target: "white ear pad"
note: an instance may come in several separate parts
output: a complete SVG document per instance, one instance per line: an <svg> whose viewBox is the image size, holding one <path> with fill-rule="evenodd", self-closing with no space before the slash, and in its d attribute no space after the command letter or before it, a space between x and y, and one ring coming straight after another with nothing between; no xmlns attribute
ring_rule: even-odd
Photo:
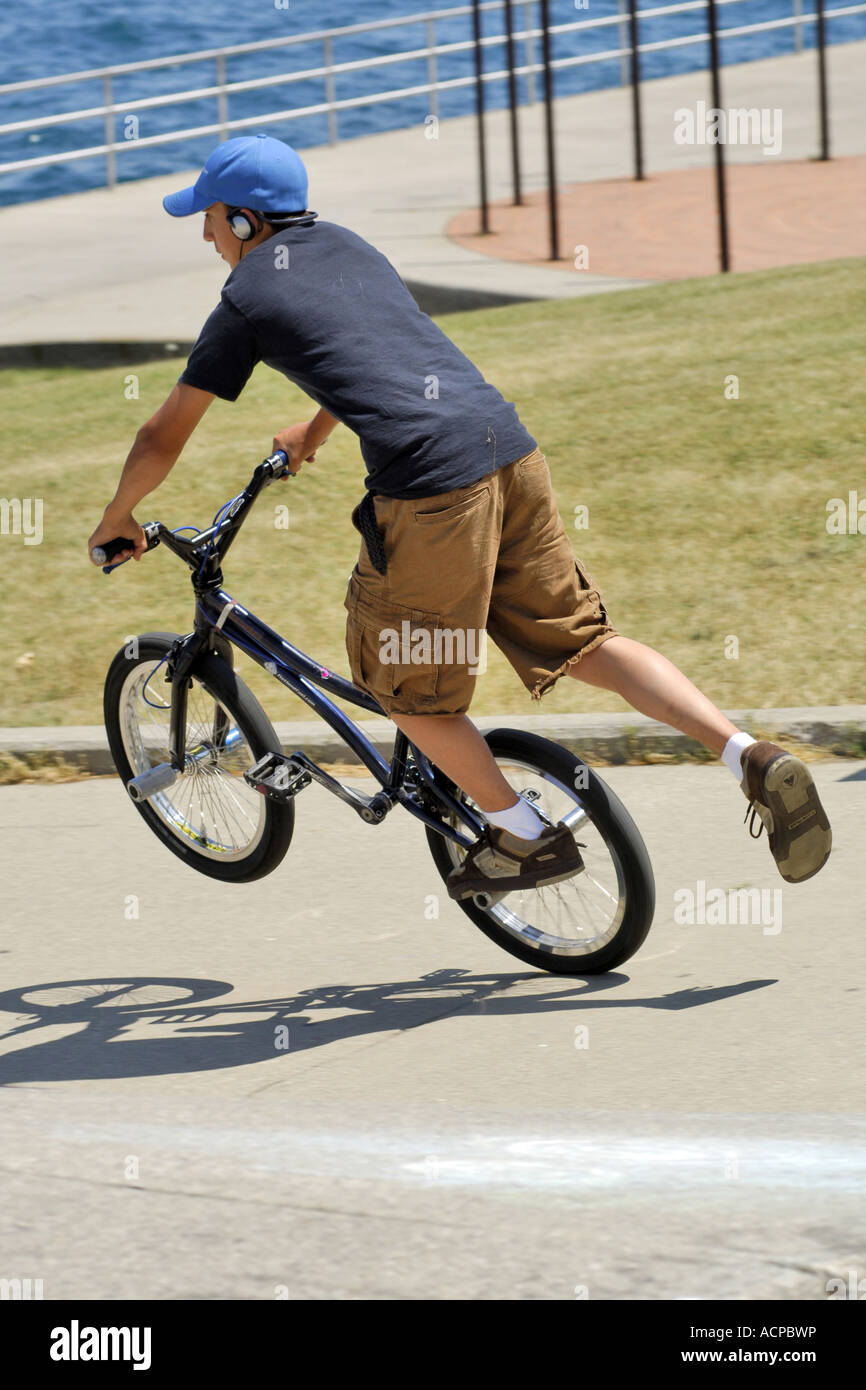
<svg viewBox="0 0 866 1390"><path fill-rule="evenodd" d="M248 218L242 213L236 213L227 218L228 225L235 236L239 239L243 241L250 239L254 234L254 230Z"/></svg>

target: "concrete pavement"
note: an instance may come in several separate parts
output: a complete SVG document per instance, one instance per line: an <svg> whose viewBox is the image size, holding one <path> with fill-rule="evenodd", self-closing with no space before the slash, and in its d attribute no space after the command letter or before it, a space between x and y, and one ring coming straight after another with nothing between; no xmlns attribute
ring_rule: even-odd
<svg viewBox="0 0 866 1390"><path fill-rule="evenodd" d="M612 975L565 980L530 970L488 942L442 891L419 825L397 812L375 831L314 785L299 797L294 845L271 877L245 888L222 886L190 871L155 841L115 781L0 789L0 832L8 852L0 978L0 1142L3 1152L2 1277L43 1278L45 1298L724 1299L826 1299L828 1279L866 1274L862 1024L863 764L831 763L813 768L834 828L834 853L824 871L805 885L784 885L763 841L751 842L742 823L743 796L723 767L608 768L603 775L635 817L655 866L658 909L644 948ZM673 893L700 881L722 887L781 888L782 927L676 925Z"/></svg>
<svg viewBox="0 0 866 1390"><path fill-rule="evenodd" d="M180 347L193 341L219 295L226 267L202 241L200 219L172 220L162 211L161 196L198 176L198 168L177 174L0 210L5 273L0 345L145 342ZM441 122L437 139L427 139L423 125L303 151L310 174L310 203L324 218L347 224L386 253L428 312L528 299L566 297L642 284L638 267L631 276L608 276L508 262L460 245L446 235L451 217L478 202L474 116ZM558 177L561 184L632 176L630 88L616 88L557 100ZM815 53L811 52L724 68L723 105L772 108L782 111L781 160L809 159L818 151ZM674 140L674 112L701 99L711 104L706 72L648 81L643 88L647 172L709 167L714 151L707 144L679 145ZM840 156L866 153L866 91L862 83L866 42L830 46L827 52L833 153ZM546 186L542 103L520 110L524 187L529 194ZM491 200L511 196L508 114L503 110L488 117ZM730 162L769 163L759 147L730 145Z"/></svg>

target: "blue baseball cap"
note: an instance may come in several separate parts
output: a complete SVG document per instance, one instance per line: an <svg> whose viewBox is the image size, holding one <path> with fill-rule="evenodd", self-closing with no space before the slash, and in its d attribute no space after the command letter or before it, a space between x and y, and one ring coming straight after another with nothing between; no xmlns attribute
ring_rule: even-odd
<svg viewBox="0 0 866 1390"><path fill-rule="evenodd" d="M261 132L256 135L234 138L221 143L209 156L195 184L162 199L164 208L171 216L182 217L201 211L215 202L222 202L231 207L244 207L256 211L294 211L307 209L308 177L304 164L295 150L284 142Z"/></svg>

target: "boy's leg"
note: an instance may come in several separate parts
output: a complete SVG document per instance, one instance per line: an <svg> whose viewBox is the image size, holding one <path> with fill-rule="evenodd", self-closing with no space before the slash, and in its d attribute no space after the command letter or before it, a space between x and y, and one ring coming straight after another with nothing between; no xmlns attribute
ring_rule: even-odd
<svg viewBox="0 0 866 1390"><path fill-rule="evenodd" d="M689 735L720 757L730 737L741 731L667 658L643 644L617 633L568 669L575 678L618 693L639 711ZM742 763L743 786L769 832L770 846L782 876L792 883L814 875L826 863L832 843L829 824L806 765L771 742L752 743ZM483 811L495 813L514 806L514 791L501 775L486 742L467 716L408 716L391 714L394 721Z"/></svg>
<svg viewBox="0 0 866 1390"><path fill-rule="evenodd" d="M392 712L390 718L437 766L477 803L488 823L484 834L470 849L464 861L447 876L448 895L457 899L466 899L481 891L499 897L512 890L558 883L582 871L584 866L571 830L561 822L553 827L544 824L530 804L517 795L501 773L482 735L466 715L442 716L416 716Z"/></svg>
<svg viewBox="0 0 866 1390"><path fill-rule="evenodd" d="M467 715L406 715L392 712L390 718L422 752L463 790L469 795L481 810L496 812L514 805L515 792L502 774L483 736Z"/></svg>
<svg viewBox="0 0 866 1390"><path fill-rule="evenodd" d="M667 724L696 739L719 757L732 735L740 731L669 659L644 644L618 633L587 654L568 671L576 679L615 692L641 713Z"/></svg>
<svg viewBox="0 0 866 1390"><path fill-rule="evenodd" d="M587 683L616 692L634 708L689 735L720 757L729 738L739 730L670 660L640 642L618 634L607 639L568 670L571 675ZM485 811L498 811L514 804L514 792L501 773L481 733L466 715L447 716L390 714L393 721L438 766Z"/></svg>
<svg viewBox="0 0 866 1390"><path fill-rule="evenodd" d="M788 882L801 882L817 873L829 857L832 841L830 825L808 768L802 761L772 742L750 740L670 661L651 648L619 634L609 638L568 670L575 678L617 693L636 709L691 736L720 757L734 733L748 746L741 752L735 742L724 758L740 782L754 812L767 830L770 847L780 872Z"/></svg>
<svg viewBox="0 0 866 1390"><path fill-rule="evenodd" d="M637 710L696 739L720 758L732 736L742 733L670 660L646 645L616 633L566 669L575 678L617 693ZM771 850L783 877L794 883L814 875L827 861L831 846L830 826L806 766L773 743L753 741L740 764L740 752L732 746L730 766L737 777L768 832ZM495 813L514 806L514 793L501 774L481 734L466 716L392 716L398 726L484 810Z"/></svg>
<svg viewBox="0 0 866 1390"><path fill-rule="evenodd" d="M831 850L829 826L807 766L778 746L740 731L679 669L654 650L617 632L610 622L600 594L587 569L575 555L556 504L546 461L542 455L518 468L509 483L487 631L517 671L533 698L538 699L565 674L617 692L634 708L695 738L723 761L748 797L750 812L767 828L770 847L782 876L795 883L818 871Z"/></svg>

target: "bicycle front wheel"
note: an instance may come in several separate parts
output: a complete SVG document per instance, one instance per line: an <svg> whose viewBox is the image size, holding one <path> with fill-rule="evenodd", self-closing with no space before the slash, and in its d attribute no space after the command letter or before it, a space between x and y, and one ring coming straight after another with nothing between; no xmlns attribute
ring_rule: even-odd
<svg viewBox="0 0 866 1390"><path fill-rule="evenodd" d="M460 900L458 905L492 941L521 960L551 973L581 975L611 970L637 952L651 927L655 903L654 880L648 854L635 824L620 801L598 775L580 759L553 742L518 730L496 729L484 736L501 771L516 793L523 795L549 823L566 822L580 846L585 868L566 881L544 887L517 890L492 898L486 906L477 898ZM466 850L429 827L426 832L434 860L443 879L464 860ZM451 784L454 795L475 810L474 802Z"/></svg>
<svg viewBox="0 0 866 1390"><path fill-rule="evenodd" d="M280 864L289 846L294 828L294 802L276 803L251 788L242 775L265 752L280 750L276 733L255 697L222 658L212 651L195 662L188 694L185 769L170 787L134 805L151 829L169 850L195 869L212 878L239 883L264 877ZM169 760L170 688L165 682L165 660L177 636L170 633L149 633L134 639L117 653L108 672L104 692L104 714L111 755L123 783Z"/></svg>

